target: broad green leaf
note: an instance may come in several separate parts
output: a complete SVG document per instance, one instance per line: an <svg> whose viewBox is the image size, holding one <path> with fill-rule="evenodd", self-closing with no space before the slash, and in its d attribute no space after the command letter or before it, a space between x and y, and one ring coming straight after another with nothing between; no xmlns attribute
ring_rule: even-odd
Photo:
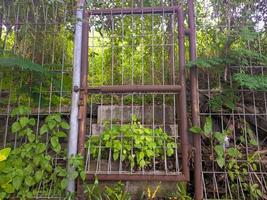
<svg viewBox="0 0 267 200"><path fill-rule="evenodd" d="M27 176L25 179L25 184L30 187L34 185L35 184L34 180L32 176Z"/></svg>
<svg viewBox="0 0 267 200"><path fill-rule="evenodd" d="M173 148L168 148L167 151L167 156L172 156L174 152Z"/></svg>
<svg viewBox="0 0 267 200"><path fill-rule="evenodd" d="M254 146L257 146L258 145L258 141L257 143L256 138L255 140L254 138L250 140L249 143Z"/></svg>
<svg viewBox="0 0 267 200"><path fill-rule="evenodd" d="M34 177L36 182L38 183L42 180L43 176L43 172L40 170L36 172Z"/></svg>
<svg viewBox="0 0 267 200"><path fill-rule="evenodd" d="M61 189L64 189L62 190L66 189L66 188L68 184L68 179L64 178L66 179L62 179L61 183L60 186L61 184Z"/></svg>
<svg viewBox="0 0 267 200"><path fill-rule="evenodd" d="M117 160L119 156L119 153L118 152L114 152L113 155L113 160Z"/></svg>
<svg viewBox="0 0 267 200"><path fill-rule="evenodd" d="M216 145L214 148L215 151L218 156L223 156L224 154L224 150L223 145Z"/></svg>
<svg viewBox="0 0 267 200"><path fill-rule="evenodd" d="M58 137L54 136L52 137L51 138L51 144L53 148L54 146L54 148L59 145L59 142Z"/></svg>
<svg viewBox="0 0 267 200"><path fill-rule="evenodd" d="M146 163L145 160L142 159L139 163L139 164L141 168L145 166Z"/></svg>
<svg viewBox="0 0 267 200"><path fill-rule="evenodd" d="M10 194L15 192L15 191L14 187L10 184L9 184L2 186L2 187L6 193Z"/></svg>
<svg viewBox="0 0 267 200"><path fill-rule="evenodd" d="M212 130L212 119L210 116L206 118L206 121L204 127L204 132L205 136L209 136L211 134Z"/></svg>
<svg viewBox="0 0 267 200"><path fill-rule="evenodd" d="M219 132L215 132L214 134L214 138L219 142L221 143L225 143L225 135L224 134Z"/></svg>
<svg viewBox="0 0 267 200"><path fill-rule="evenodd" d="M70 174L70 178L73 180L75 180L79 175L77 171L72 171Z"/></svg>
<svg viewBox="0 0 267 200"><path fill-rule="evenodd" d="M57 153L59 154L61 152L61 148L60 144L55 147L53 147L53 150Z"/></svg>
<svg viewBox="0 0 267 200"><path fill-rule="evenodd" d="M54 113L53 118L55 121L60 123L61 122L61 118L60 114L55 114Z"/></svg>
<svg viewBox="0 0 267 200"><path fill-rule="evenodd" d="M22 128L23 128L28 125L29 119L28 117L21 117L19 120L21 127Z"/></svg>
<svg viewBox="0 0 267 200"><path fill-rule="evenodd" d="M27 136L29 140L30 144L31 143L35 141L35 135L31 133L28 133Z"/></svg>
<svg viewBox="0 0 267 200"><path fill-rule="evenodd" d="M12 183L14 188L17 190L21 187L23 181L23 177L21 176L15 176L13 179Z"/></svg>
<svg viewBox="0 0 267 200"><path fill-rule="evenodd" d="M10 153L11 149L12 148L5 148L1 150L0 151L0 162L6 160L8 157Z"/></svg>
<svg viewBox="0 0 267 200"><path fill-rule="evenodd" d="M52 130L56 127L56 121L52 120L49 120L47 123L49 129Z"/></svg>
<svg viewBox="0 0 267 200"><path fill-rule="evenodd" d="M31 118L30 118L28 123L30 124L28 125L34 126L36 122L35 119Z"/></svg>
<svg viewBox="0 0 267 200"><path fill-rule="evenodd" d="M224 168L223 167L225 164L225 159L222 157L218 157L217 159L216 157L217 164L218 164L220 168Z"/></svg>
<svg viewBox="0 0 267 200"><path fill-rule="evenodd" d="M63 138L67 137L67 134L66 133L62 131L59 131L55 133L55 136L59 138Z"/></svg>
<svg viewBox="0 0 267 200"><path fill-rule="evenodd" d="M86 176L86 172L84 170L80 172L80 176L83 181L85 181Z"/></svg>
<svg viewBox="0 0 267 200"><path fill-rule="evenodd" d="M12 125L11 129L12 133L15 133L19 131L20 129L21 131L21 126L19 122L14 122Z"/></svg>
<svg viewBox="0 0 267 200"><path fill-rule="evenodd" d="M43 134L48 132L48 127L45 123L41 128L40 130L40 134L43 135Z"/></svg>
<svg viewBox="0 0 267 200"><path fill-rule="evenodd" d="M70 127L68 123L64 121L63 121L60 123L60 127L64 129L69 129Z"/></svg>
<svg viewBox="0 0 267 200"><path fill-rule="evenodd" d="M39 153L43 153L46 149L46 145L42 143L38 143L37 146L37 151L38 155Z"/></svg>
<svg viewBox="0 0 267 200"><path fill-rule="evenodd" d="M236 148L231 147L231 148L228 149L227 152L229 156L234 157L238 157L242 156L241 152Z"/></svg>
<svg viewBox="0 0 267 200"><path fill-rule="evenodd" d="M190 131L195 134L201 134L203 132L201 128L197 126L194 126L190 128Z"/></svg>

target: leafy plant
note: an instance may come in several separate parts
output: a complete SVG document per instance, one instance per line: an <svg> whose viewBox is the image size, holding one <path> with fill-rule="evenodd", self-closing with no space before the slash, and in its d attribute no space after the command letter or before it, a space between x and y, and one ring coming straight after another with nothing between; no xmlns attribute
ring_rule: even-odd
<svg viewBox="0 0 267 200"><path fill-rule="evenodd" d="M234 92L234 90L230 89L225 89L220 93L218 94L213 96L209 101L209 104L213 110L218 111L224 107L228 108L229 109L234 110L236 106L236 104L239 100L239 98Z"/></svg>
<svg viewBox="0 0 267 200"><path fill-rule="evenodd" d="M234 80L239 83L240 86L253 90L266 90L267 88L267 76L259 75L250 75L243 72L238 73L234 74Z"/></svg>
<svg viewBox="0 0 267 200"><path fill-rule="evenodd" d="M180 183L177 183L176 187L176 191L173 193L172 197L171 197L168 199L175 200L192 200L192 199L191 195L187 192L187 188L186 183L182 182L178 182Z"/></svg>
<svg viewBox="0 0 267 200"><path fill-rule="evenodd" d="M241 144L233 147L226 147L226 141L228 140L228 136L231 134L231 130L225 130L221 132L213 132L212 127L212 117L207 117L203 129L199 127L193 127L189 130L193 133L197 134L201 134L206 137L210 139L213 146L214 146L215 158L217 163L219 167L223 169L227 172L230 179L230 185L233 191L238 190L238 182L240 182L241 186L245 192L247 192L249 197L251 197L254 199L260 198L263 195L257 183L251 184L247 179L249 171L253 171L257 170L256 160L258 160L258 154L256 153L250 154L245 162L239 160L243 159L242 148L242 143L245 142L244 136L242 134L240 137ZM244 128L248 134L248 139L251 145L257 145L253 132L246 122ZM232 195L235 195L234 191Z"/></svg>
<svg viewBox="0 0 267 200"><path fill-rule="evenodd" d="M46 185L53 184L53 187L56 192L61 193L66 188L68 175L65 166L60 164L54 165L54 161L51 155L48 154L49 150L57 154L63 154L60 143L54 142L54 141L66 136L65 131L69 128L67 123L63 120L59 114L51 115L47 117L44 124L41 129L46 131L40 132L49 134L47 138L52 137L47 143L42 142L42 135L38 135L34 133L33 128L36 122L34 118L30 118L29 115L30 109L26 107L18 107L12 111L12 116L19 116L17 121L13 123L11 128L13 133L17 133L19 137L24 138L26 142L20 146L12 150L10 148L6 148L0 151L0 160L1 158L0 167L0 199L7 199L11 197L16 196L22 199L27 199L34 198L39 192L38 188L40 184ZM45 188L43 192L49 192L50 188Z"/></svg>
<svg viewBox="0 0 267 200"><path fill-rule="evenodd" d="M130 162L132 168L136 166L142 168L148 166L151 162L153 158L160 158L165 155L165 150L167 156L171 157L174 153L176 146L176 144L173 139L164 132L163 132L161 128L155 129L146 128L139 123L134 115L133 117L133 122L134 123L120 126L113 126L109 129L106 124L106 130L99 136L91 136L87 142L86 146L89 148L91 156L95 159L102 155L107 155L107 149L111 149L112 153L112 156L115 161L119 159ZM101 144L104 148L101 148Z"/></svg>
<svg viewBox="0 0 267 200"><path fill-rule="evenodd" d="M90 184L86 186L86 190L87 198L89 200L131 200L131 196L130 193L125 190L125 185L120 182L119 182L114 185L110 187L106 185L104 190L101 190L98 179L96 178L93 184Z"/></svg>

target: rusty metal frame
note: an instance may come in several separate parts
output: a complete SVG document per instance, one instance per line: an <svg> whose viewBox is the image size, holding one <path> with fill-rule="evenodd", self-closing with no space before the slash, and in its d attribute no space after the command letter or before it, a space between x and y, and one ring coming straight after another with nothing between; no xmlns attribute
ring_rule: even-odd
<svg viewBox="0 0 267 200"><path fill-rule="evenodd" d="M181 89L181 86L179 85L120 85L116 86L114 85L112 86L106 86L94 87L90 87L88 88L88 92L91 94L103 93L107 94L116 93L149 93L153 92L162 93L179 93Z"/></svg>
<svg viewBox="0 0 267 200"><path fill-rule="evenodd" d="M93 93L148 93L146 92L155 93L163 93L172 92L179 93L179 105L177 110L180 114L179 126L179 130L181 139L182 159L182 174L158 174L160 175L154 174L153 175L147 174L127 174L119 173L113 174L87 174L87 179L92 180L97 176L99 180L104 180L108 181L115 180L125 181L129 180L134 181L142 181L146 180L155 181L189 181L189 167L188 144L188 139L186 95L186 82L185 75L186 77L185 62L185 38L186 32L184 26L184 14L181 6L176 6L174 7L165 7L143 8L134 8L130 9L126 8L116 9L106 9L90 10L84 13L82 45L82 55L81 84L81 88L76 88L76 90L80 92L79 119L79 135L78 150L81 155L84 155L84 146L86 130L86 101L88 94ZM179 61L179 85L148 85L114 86L92 87L88 87L87 83L88 71L88 47L89 25L88 17L92 15L124 15L143 14L166 13L168 12L177 14L178 22ZM81 189L78 188L78 193L82 193Z"/></svg>
<svg viewBox="0 0 267 200"><path fill-rule="evenodd" d="M195 194L194 199L199 200L203 199L202 178L202 166L201 143L201 135L193 135L194 155L194 192ZM193 66L190 70L190 81L191 103L192 125L196 126L200 126L199 103L198 79L198 73L197 66ZM190 57L190 61L195 61L197 57L196 48L196 28L194 4L194 0L188 0L188 13L189 35Z"/></svg>

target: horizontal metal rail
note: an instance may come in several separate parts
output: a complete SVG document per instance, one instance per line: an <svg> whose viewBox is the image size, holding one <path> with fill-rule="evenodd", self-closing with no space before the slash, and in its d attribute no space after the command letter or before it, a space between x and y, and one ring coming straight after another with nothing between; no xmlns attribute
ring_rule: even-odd
<svg viewBox="0 0 267 200"><path fill-rule="evenodd" d="M112 86L108 86L90 87L88 88L88 92L89 94L104 93L108 93L106 94L113 93L179 93L181 86L179 85L114 85Z"/></svg>
<svg viewBox="0 0 267 200"><path fill-rule="evenodd" d="M182 174L180 175L162 175L156 174L152 175L140 174L87 174L86 178L88 179L86 180L93 180L97 177L98 180L103 181L167 181L171 182L184 181L189 181L187 177Z"/></svg>
<svg viewBox="0 0 267 200"><path fill-rule="evenodd" d="M150 7L132 8L119 8L107 9L103 9L89 10L88 13L90 15L99 15L103 16L108 15L131 15L150 14L157 14L170 13L174 13L178 10L179 6L171 6L169 7Z"/></svg>

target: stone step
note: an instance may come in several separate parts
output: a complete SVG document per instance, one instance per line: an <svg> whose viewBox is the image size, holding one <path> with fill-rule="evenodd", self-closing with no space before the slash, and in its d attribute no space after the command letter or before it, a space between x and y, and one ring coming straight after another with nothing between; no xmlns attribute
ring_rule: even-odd
<svg viewBox="0 0 267 200"><path fill-rule="evenodd" d="M108 105L100 105L99 107L98 105L97 118L97 122L98 124L102 124L109 120L110 123L111 119L113 123L130 123L133 115L136 115L138 119L140 122L144 122L144 124L175 124L175 115L174 108L171 106L165 106L159 105L151 106L146 105L144 106L124 106L112 105L114 106ZM154 115L153 113L154 110Z"/></svg>
<svg viewBox="0 0 267 200"><path fill-rule="evenodd" d="M91 135L99 135L103 132L105 128L103 124L92 124L91 129L91 131L89 126L88 130L88 134ZM172 136L177 136L178 134L178 125L176 124L169 124L165 125L165 132ZM162 130L164 130L164 126L162 125L154 125L155 129L158 128L162 128ZM144 127L151 128L154 126L152 125L144 125ZM121 124L116 124L119 125Z"/></svg>

